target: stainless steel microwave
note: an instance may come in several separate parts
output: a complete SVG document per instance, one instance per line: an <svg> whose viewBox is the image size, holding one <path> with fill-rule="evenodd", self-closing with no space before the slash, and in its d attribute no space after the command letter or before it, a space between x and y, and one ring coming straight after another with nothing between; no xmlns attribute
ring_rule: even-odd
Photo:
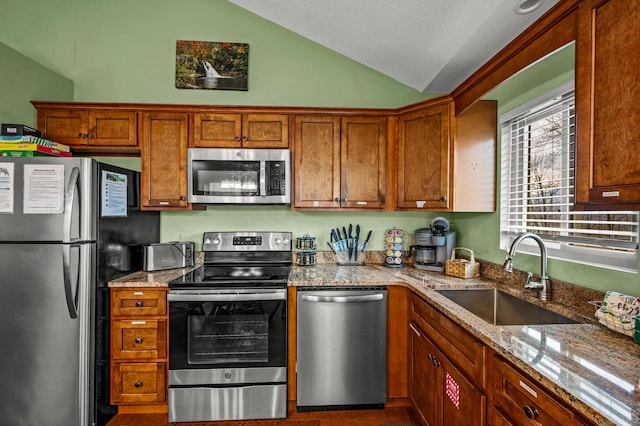
<svg viewBox="0 0 640 426"><path fill-rule="evenodd" d="M211 148L189 148L188 153L188 199L189 203L212 204L291 204L291 182L290 151L286 149L233 149Z"/></svg>

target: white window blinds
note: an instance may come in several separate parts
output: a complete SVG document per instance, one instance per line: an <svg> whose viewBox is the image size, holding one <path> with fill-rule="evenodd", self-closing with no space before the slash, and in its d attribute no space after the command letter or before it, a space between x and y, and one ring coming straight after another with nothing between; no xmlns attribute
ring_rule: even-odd
<svg viewBox="0 0 640 426"><path fill-rule="evenodd" d="M502 131L501 226L502 238L506 243L520 232L531 232L539 235L557 249L554 256L574 261L572 252L579 251L576 257L581 258L587 249L591 249L599 264L627 269L637 269L638 217L637 212L588 212L574 211L574 166L575 118L574 95L572 90L528 109L504 122ZM629 263L620 264L620 258L629 257Z"/></svg>

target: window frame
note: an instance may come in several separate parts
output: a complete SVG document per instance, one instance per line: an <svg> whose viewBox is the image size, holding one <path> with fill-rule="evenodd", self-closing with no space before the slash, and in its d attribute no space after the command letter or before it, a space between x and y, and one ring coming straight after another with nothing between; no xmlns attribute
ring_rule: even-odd
<svg viewBox="0 0 640 426"><path fill-rule="evenodd" d="M507 251L516 236L505 232L506 220L509 209L509 190L506 186L509 178L510 169L508 159L511 154L512 140L512 130L509 122L525 113L532 111L532 116L537 115L536 108L556 98L574 90L574 82L570 81L545 93L530 101L502 115L499 120L501 140L500 183L500 249ZM636 273L638 269L638 250L637 243L638 217L636 212L636 243L634 249L622 250L608 250L603 248L585 247L564 239L551 239L541 236L545 242L547 249L548 257L560 260L604 268ZM539 248L532 240L526 239L518 246L518 251L539 256ZM528 164L527 160L523 159L520 164L524 165ZM566 210L570 212L575 211L570 205ZM573 177L565 175L563 179L572 179ZM614 212L619 215L624 212ZM569 160L563 158L563 162Z"/></svg>

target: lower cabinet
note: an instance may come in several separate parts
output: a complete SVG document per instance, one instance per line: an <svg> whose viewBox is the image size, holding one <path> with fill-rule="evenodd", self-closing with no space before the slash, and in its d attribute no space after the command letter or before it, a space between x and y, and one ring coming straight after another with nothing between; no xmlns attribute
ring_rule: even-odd
<svg viewBox="0 0 640 426"><path fill-rule="evenodd" d="M423 301L416 295L413 300L409 327L410 339L410 379L409 392L411 401L419 414L423 423L429 426L454 425L464 426L468 425L479 426L486 424L487 399L483 390L485 382L485 347L462 329Z"/></svg>
<svg viewBox="0 0 640 426"><path fill-rule="evenodd" d="M410 391L412 402L422 418L428 426L443 425L484 425L486 421L486 398L484 394L452 364L442 352L412 323L410 326L412 339L411 340L412 353L411 372L412 381Z"/></svg>
<svg viewBox="0 0 640 426"><path fill-rule="evenodd" d="M158 405L155 410L145 407L143 411L164 411L166 406L167 372L168 362L167 345L168 337L167 328L168 320L167 311L166 290L145 288L115 289L111 290L111 384L110 391L112 404L119 405L119 412L134 411L140 404Z"/></svg>
<svg viewBox="0 0 640 426"><path fill-rule="evenodd" d="M494 406L491 425L497 426L504 425L534 425L557 426L580 425L591 425L578 416L570 409L554 398L549 392L537 385L525 375L496 355L493 360L492 377L491 377Z"/></svg>

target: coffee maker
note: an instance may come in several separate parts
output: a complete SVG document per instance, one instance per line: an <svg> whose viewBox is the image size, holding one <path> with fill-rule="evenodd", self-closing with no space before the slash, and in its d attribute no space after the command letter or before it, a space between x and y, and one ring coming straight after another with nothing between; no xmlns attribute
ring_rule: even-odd
<svg viewBox="0 0 640 426"><path fill-rule="evenodd" d="M444 272L446 261L450 259L452 251L456 244L456 232L449 229L449 223L445 218L437 217L432 222L430 228L420 228L415 231L415 245L410 246L409 257L411 257L412 251L415 250L414 268L440 272Z"/></svg>

